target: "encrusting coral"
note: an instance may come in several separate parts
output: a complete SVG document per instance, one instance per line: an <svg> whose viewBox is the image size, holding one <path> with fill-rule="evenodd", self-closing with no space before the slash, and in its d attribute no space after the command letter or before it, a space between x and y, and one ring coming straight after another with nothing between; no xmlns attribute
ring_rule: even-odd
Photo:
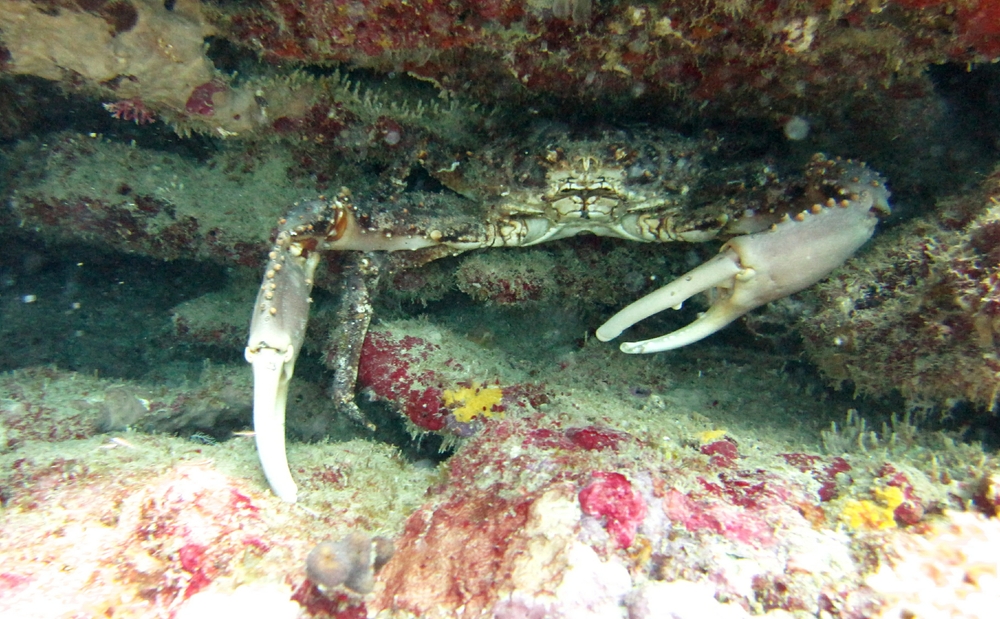
<svg viewBox="0 0 1000 619"><path fill-rule="evenodd" d="M912 406L938 406L965 400L992 410L1000 393L1000 357L996 351L1000 330L1000 200L1000 171L995 170L973 190L941 200L935 214L917 219L885 234L831 279L815 288L820 307L801 326L809 356L833 382L849 381L861 394L884 395L899 390Z"/></svg>
<svg viewBox="0 0 1000 619"><path fill-rule="evenodd" d="M974 468L969 454L953 462L942 453L936 470L916 443L920 431L897 422L898 441L865 442L867 451L831 455L781 449L798 409L758 387L777 370L759 356L743 365L730 359L731 374L714 371L628 400L629 388L649 365L629 356L623 368L609 371L611 351L592 343L593 367L577 364L570 371L548 366L545 385L525 384L526 368L502 367L503 358L426 321L385 322L369 334L369 387L416 431L450 435L455 453L436 470L406 461L393 449L370 441L291 445L302 506L285 505L269 493L257 467L252 442L242 433L222 444L117 430L97 435L101 407L81 404L99 394L113 404L126 389L160 409L165 396L130 385L56 371L4 374L2 420L7 436L0 487L5 512L0 557L7 594L0 596L0 612L22 614L42 603L63 613L83 607L112 616L166 611L184 619L206 609L271 608L274 616L357 617L389 613L460 618L463 612L542 613L580 617L653 617L656 607L735 618L781 610L814 614L835 606L846 616L876 616L884 599L865 584L879 566L892 565L897 574L931 556L918 549L942 508L996 510L995 461L984 454ZM475 398L477 379L480 393L501 391L505 411L460 428L442 394L449 389ZM724 431L705 423L713 402L690 399L708 384L715 395L735 379L719 409L739 411ZM746 419L766 410L778 424L759 438L747 438ZM222 395L227 386L206 376L204 399ZM67 542L66 531L87 530L93 546ZM898 584L883 579L878 589L892 605ZM881 519L851 520L858 505ZM982 568L956 559L955 570L973 573ZM24 559L39 553L56 558L43 564ZM917 546L917 556L884 548ZM96 570L103 575L99 588L86 580ZM392 558L381 537L394 540ZM976 526L997 527L992 517ZM700 362L678 359L677 368Z"/></svg>
<svg viewBox="0 0 1000 619"><path fill-rule="evenodd" d="M98 94L118 117L128 120L161 117L185 132L196 130L227 138L323 125L319 106L339 121L343 108L354 108L348 96L336 105L329 89L288 85L277 79L234 76L216 69L203 44L206 36L258 56L275 68L345 64L386 72L410 73L448 92L494 103L502 92L515 99L543 95L571 98L574 91L624 107L638 98L679 108L686 114L711 113L765 116L779 129L792 117L836 117L831 108L847 96L863 96L883 105L898 97L917 97L931 89L924 66L945 61L968 62L995 59L1000 51L1000 33L994 25L998 10L985 0L961 3L942 0L889 2L883 10L809 2L769 7L740 2L709 4L690 0L666 6L626 3L496 1L482 5L428 1L419 8L374 0L358 3L350 11L272 0L251 4L139 0L37 3L29 0L4 0L0 5L4 71L56 80L70 89ZM406 126L404 115L387 103L380 115Z"/></svg>

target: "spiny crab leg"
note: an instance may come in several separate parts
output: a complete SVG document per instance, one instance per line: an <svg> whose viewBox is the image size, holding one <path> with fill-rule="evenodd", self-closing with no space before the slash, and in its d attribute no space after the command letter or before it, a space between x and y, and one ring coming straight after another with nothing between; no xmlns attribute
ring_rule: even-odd
<svg viewBox="0 0 1000 619"><path fill-rule="evenodd" d="M331 387L331 397L341 411L371 431L376 431L376 426L365 418L355 402L355 390L363 343L372 317L371 292L378 286L386 256L373 252L365 252L356 256L345 270L346 274L335 328L330 333L329 353L326 357L327 366L333 371L333 381Z"/></svg>
<svg viewBox="0 0 1000 619"><path fill-rule="evenodd" d="M595 336L602 341L614 340L625 329L649 316L671 307L677 308L685 300L698 292L715 289L716 297L710 308L691 324L674 332L650 340L623 343L619 348L626 353L652 353L680 348L710 335L755 308L804 289L823 279L855 253L873 235L878 213L888 213L888 192L877 175L861 166L848 161L839 179L832 179L840 189L841 200L829 199L776 224L766 231L732 238L722 247L721 254L671 283L624 308L598 329Z"/></svg>

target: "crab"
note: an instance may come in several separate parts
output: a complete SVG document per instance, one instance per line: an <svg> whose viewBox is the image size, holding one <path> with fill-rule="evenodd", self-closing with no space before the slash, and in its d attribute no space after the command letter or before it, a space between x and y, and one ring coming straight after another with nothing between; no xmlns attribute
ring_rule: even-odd
<svg viewBox="0 0 1000 619"><path fill-rule="evenodd" d="M312 288L322 252L358 251L357 273L363 275L347 287L341 318L348 334L336 361L341 403L351 406L360 344L370 320L369 286L391 259L395 268L424 263L442 256L491 247L524 247L585 233L643 242L702 242L726 236L719 254L676 280L625 307L595 330L599 341L612 341L633 324L706 291L712 295L711 307L690 324L667 335L619 346L624 353L652 353L679 348L707 337L753 309L811 286L840 266L872 236L878 219L890 212L884 179L860 162L814 156L800 177L782 181L768 165L710 166L705 163L719 144L714 139L691 140L671 133L648 131L641 133L605 132L593 139L571 139L541 132L526 144L489 146L478 155L449 160L424 154L423 166L454 194L396 194L379 199L395 203L391 210L353 197L349 190L297 203L280 222L254 307L245 356L254 372L254 428L261 465L272 491L281 499L293 503L298 495L285 454L285 410L289 383L305 337ZM455 206L463 201L485 205L485 216L473 217Z"/></svg>

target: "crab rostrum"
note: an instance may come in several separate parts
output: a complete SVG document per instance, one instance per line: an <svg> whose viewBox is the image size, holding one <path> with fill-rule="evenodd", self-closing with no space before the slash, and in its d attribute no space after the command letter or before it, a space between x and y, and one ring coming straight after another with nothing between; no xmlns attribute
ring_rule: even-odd
<svg viewBox="0 0 1000 619"><path fill-rule="evenodd" d="M281 222L254 308L246 356L255 371L254 426L261 463L272 490L285 501L295 501L297 490L286 461L284 423L288 384L304 339L314 275L323 251L397 252L403 264L420 264L441 256L488 247L522 247L585 233L645 242L699 242L728 236L719 255L618 312L595 332L602 342L617 338L625 328L667 308L676 308L698 292L711 291L713 303L698 319L680 330L647 341L622 343L623 353L647 353L675 349L704 338L758 306L802 290L829 275L871 237L879 216L889 213L888 192L881 177L861 163L815 155L799 178L783 180L765 164L708 167L704 162L718 146L714 139L692 140L671 133L645 130L640 136L614 130L591 140L554 139L550 133L538 131L528 143L494 145L473 156L435 161L429 154L423 163L430 175L465 199L428 194L415 198L398 194L384 199L392 206L355 202L349 191L296 204ZM472 216L462 204L475 204L484 215Z"/></svg>

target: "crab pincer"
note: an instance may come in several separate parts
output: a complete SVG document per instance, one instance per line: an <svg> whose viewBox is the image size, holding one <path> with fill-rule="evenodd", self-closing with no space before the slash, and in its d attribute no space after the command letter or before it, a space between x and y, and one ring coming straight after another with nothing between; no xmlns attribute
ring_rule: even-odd
<svg viewBox="0 0 1000 619"><path fill-rule="evenodd" d="M888 199L889 193L880 177L863 166L850 162L827 168L840 173L833 179L839 198L831 197L793 215L786 214L767 230L732 238L722 246L720 254L659 289L625 307L596 330L596 337L603 342L615 339L628 327L667 308L679 309L684 301L700 292L708 291L714 295L710 308L690 324L676 331L648 340L622 343L620 349L626 353L651 353L677 349L707 337L759 306L802 290L822 280L854 254L873 234L879 216L889 213Z"/></svg>

